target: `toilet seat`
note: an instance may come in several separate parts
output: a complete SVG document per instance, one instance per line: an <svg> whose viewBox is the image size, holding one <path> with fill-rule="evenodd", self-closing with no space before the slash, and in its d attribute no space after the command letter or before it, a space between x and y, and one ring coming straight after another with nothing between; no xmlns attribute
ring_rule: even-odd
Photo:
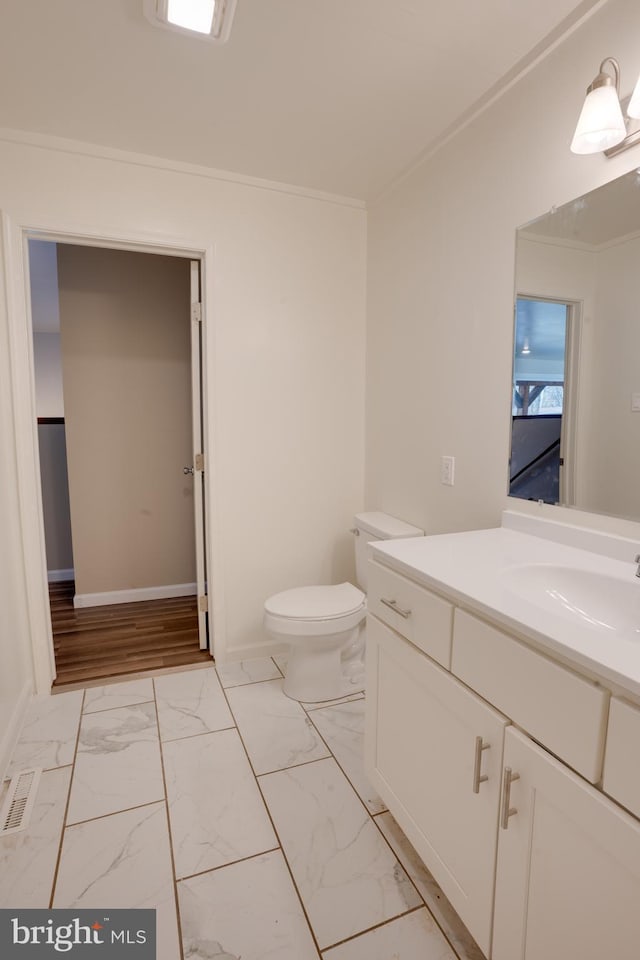
<svg viewBox="0 0 640 960"><path fill-rule="evenodd" d="M366 600L365 594L351 583L345 582L341 584L325 586L313 586L289 589L270 597L265 603L265 610L268 615L286 620L307 621L325 621L348 617L353 614L362 613Z"/></svg>

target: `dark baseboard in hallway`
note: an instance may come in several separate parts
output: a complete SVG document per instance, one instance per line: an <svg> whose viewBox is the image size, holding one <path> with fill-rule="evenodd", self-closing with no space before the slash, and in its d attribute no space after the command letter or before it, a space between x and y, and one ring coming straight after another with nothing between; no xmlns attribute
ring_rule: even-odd
<svg viewBox="0 0 640 960"><path fill-rule="evenodd" d="M212 661L208 650L199 650L196 598L192 596L77 609L73 607L74 585L73 580L49 584L50 603L57 675L54 687L103 679L107 680L151 670L185 666L192 664Z"/></svg>

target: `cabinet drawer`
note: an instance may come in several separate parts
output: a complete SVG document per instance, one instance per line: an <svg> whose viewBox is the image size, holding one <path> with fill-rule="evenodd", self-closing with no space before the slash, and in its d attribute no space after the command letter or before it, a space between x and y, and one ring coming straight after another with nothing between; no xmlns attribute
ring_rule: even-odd
<svg viewBox="0 0 640 960"><path fill-rule="evenodd" d="M603 790L627 808L636 816L640 818L640 768L637 762L637 745L640 741L640 709L616 698L611 699L604 767Z"/></svg>
<svg viewBox="0 0 640 960"><path fill-rule="evenodd" d="M560 666L516 640L463 611L456 610L452 651L452 672L560 758L593 783L599 782L602 771L605 728L609 694L595 684Z"/></svg>
<svg viewBox="0 0 640 960"><path fill-rule="evenodd" d="M453 606L424 588L374 561L370 561L368 569L368 612L372 613L449 670L450 665Z"/></svg>

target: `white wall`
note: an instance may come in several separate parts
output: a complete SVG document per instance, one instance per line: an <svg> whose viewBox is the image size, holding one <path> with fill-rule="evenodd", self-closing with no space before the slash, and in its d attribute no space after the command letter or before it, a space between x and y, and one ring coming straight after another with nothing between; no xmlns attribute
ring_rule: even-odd
<svg viewBox="0 0 640 960"><path fill-rule="evenodd" d="M621 60L625 83L630 86L640 71L640 7L635 0L612 0L512 89L380 200L369 212L366 504L397 515L434 533L497 525L505 500L509 442L515 239L516 227L638 165L640 148L614 159L573 156L568 149L585 90L603 57L611 53ZM440 456L456 456L456 485L452 488L439 484Z"/></svg>
<svg viewBox="0 0 640 960"><path fill-rule="evenodd" d="M11 372L9 364L9 342L7 338L4 278L0 271L0 378L0 513L0 527L2 543L0 550L0 781L3 777L17 735L27 697L32 688L32 666L28 641L29 626L24 564L19 517L18 473L16 468L11 389Z"/></svg>
<svg viewBox="0 0 640 960"><path fill-rule="evenodd" d="M364 453L365 211L359 206L168 169L158 165L93 156L90 149L73 152L6 140L0 143L0 207L14 224L125 238L131 236L174 247L199 244L214 251L208 262L207 344L210 465L209 480L217 499L209 503L210 531L217 566L211 574L218 629L216 643L236 657L267 642L262 625L263 600L272 592L300 584L335 581L352 576L352 541L347 532L353 513L363 506ZM19 565L20 539L15 529L3 548L4 558ZM18 394L29 403L29 384L17 384ZM0 606L13 608L14 599L3 595ZM17 631L15 643L27 643L24 631ZM4 336L6 317L0 318Z"/></svg>
<svg viewBox="0 0 640 960"><path fill-rule="evenodd" d="M35 373L36 417L64 417L64 410L61 345L59 333L42 333L34 332L33 339Z"/></svg>
<svg viewBox="0 0 640 960"><path fill-rule="evenodd" d="M30 291L32 324L34 332L41 333L59 333L60 328L59 313L57 257L57 245L49 241L30 239L28 244L30 271Z"/></svg>
<svg viewBox="0 0 640 960"><path fill-rule="evenodd" d="M640 393L640 331L639 314L640 292L640 238L605 249L597 254L596 337L593 351L598 360L594 370L592 397L593 428L600 441L591 464L592 509L636 518L640 517L640 412L631 412L632 394Z"/></svg>

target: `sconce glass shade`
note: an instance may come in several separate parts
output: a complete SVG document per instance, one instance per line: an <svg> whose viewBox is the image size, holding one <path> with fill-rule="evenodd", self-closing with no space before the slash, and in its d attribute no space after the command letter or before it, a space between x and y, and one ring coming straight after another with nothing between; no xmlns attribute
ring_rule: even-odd
<svg viewBox="0 0 640 960"><path fill-rule="evenodd" d="M635 119L640 119L640 77L639 77L627 107L627 115Z"/></svg>
<svg viewBox="0 0 640 960"><path fill-rule="evenodd" d="M626 129L617 91L614 85L603 85L591 90L587 95L581 112L571 146L571 152L578 154L588 154L601 152L621 142L626 137Z"/></svg>

